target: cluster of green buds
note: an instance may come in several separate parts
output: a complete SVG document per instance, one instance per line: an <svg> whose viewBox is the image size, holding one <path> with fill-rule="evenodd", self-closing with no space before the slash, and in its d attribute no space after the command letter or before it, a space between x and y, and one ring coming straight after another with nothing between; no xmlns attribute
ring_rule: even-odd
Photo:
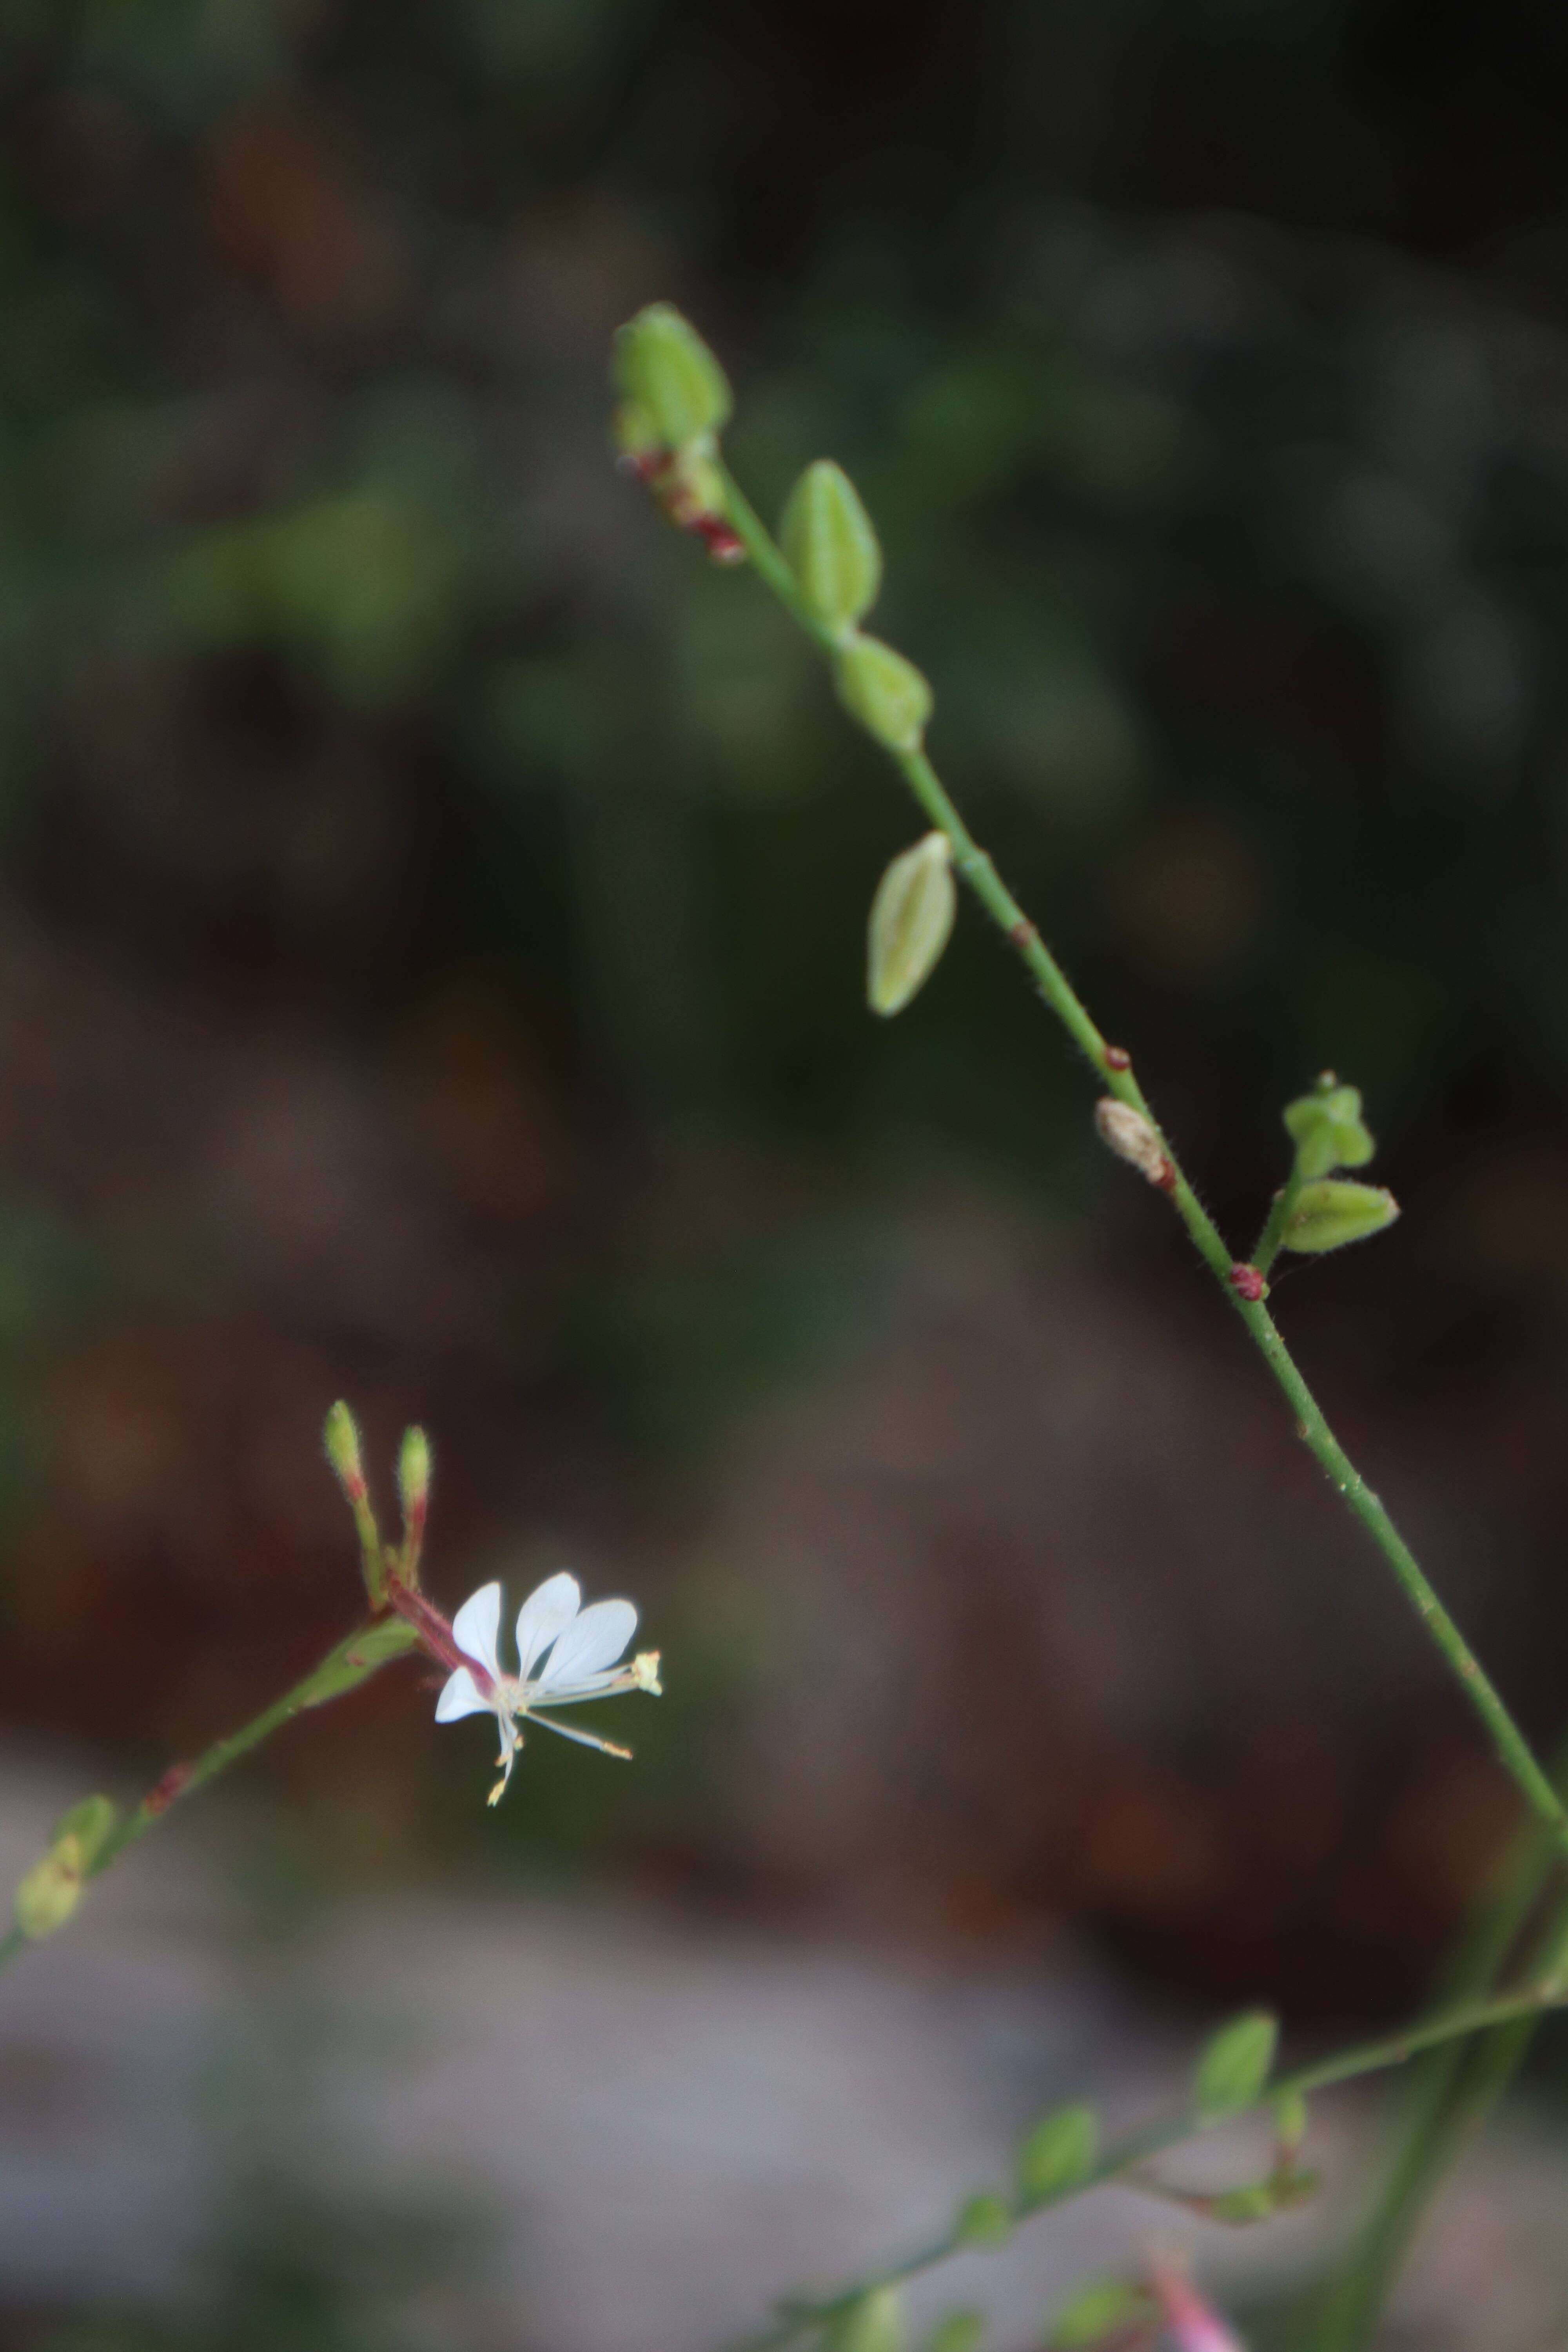
<svg viewBox="0 0 1568 2352"><path fill-rule="evenodd" d="M934 703L929 681L907 657L861 627L880 590L884 562L876 531L856 488L840 467L825 458L808 465L785 499L778 540L796 609L829 655L838 698L852 718L900 761L919 759ZM616 335L613 374L620 397L611 429L624 465L642 478L670 520L702 539L715 561L740 562L747 552L731 522L718 437L732 409L731 390L719 361L686 319L668 302L641 310ZM939 960L952 928L955 902L949 842L935 832L891 862L874 899L868 939L868 1000L874 1012L889 1016L908 1005Z"/></svg>
<svg viewBox="0 0 1568 2352"><path fill-rule="evenodd" d="M373 1611L386 1609L396 1587L399 1594L416 1594L428 1509L432 1455L425 1431L413 1425L405 1432L397 1464L397 1482L403 1525L403 1540L397 1547L383 1541L369 1490L358 1426L347 1404L340 1400L328 1410L323 1429L323 1447L353 1514L361 1550L362 1573Z"/></svg>
<svg viewBox="0 0 1568 2352"><path fill-rule="evenodd" d="M1373 1157L1375 1143L1362 1117L1362 1097L1354 1087L1340 1085L1332 1072L1323 1072L1310 1093L1288 1105L1283 1115L1284 1124L1296 1146L1295 1177L1300 1187L1284 1227L1282 1245L1295 1252L1321 1254L1373 1235L1393 1223L1399 1214L1398 1204L1387 1189L1332 1177L1332 1170L1363 1166Z"/></svg>
<svg viewBox="0 0 1568 2352"><path fill-rule="evenodd" d="M19 1880L14 1895L14 1915L16 1929L29 1941L40 1940L62 1927L76 1912L84 1886L116 1825L116 1809L108 1798L95 1794L74 1804L55 1826L47 1850Z"/></svg>
<svg viewBox="0 0 1568 2352"><path fill-rule="evenodd" d="M778 537L802 609L828 647L838 698L848 712L884 748L903 760L920 756L933 706L931 688L921 672L900 652L860 628L880 590L883 568L881 551L872 522L851 480L837 464L822 459L807 466L788 495ZM868 929L868 1002L874 1012L888 1017L908 1005L934 969L952 932L957 903L947 835L935 830L889 863L874 897Z"/></svg>
<svg viewBox="0 0 1568 2352"><path fill-rule="evenodd" d="M744 560L744 548L727 518L723 478L718 462L718 436L732 408L731 388L717 358L680 313L668 302L648 305L617 332L613 372L621 398L612 419L612 435L623 465L640 478L671 523L700 539L713 561L731 564Z"/></svg>

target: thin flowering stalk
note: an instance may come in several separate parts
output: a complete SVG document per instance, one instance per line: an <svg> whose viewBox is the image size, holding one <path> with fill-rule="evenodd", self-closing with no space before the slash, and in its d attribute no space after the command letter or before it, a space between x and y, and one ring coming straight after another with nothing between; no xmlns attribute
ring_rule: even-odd
<svg viewBox="0 0 1568 2352"><path fill-rule="evenodd" d="M1247 2105L1206 2122L1187 2106L1106 2144L1090 2167L1043 2195L1020 2199L1013 2217L1021 2220L1104 2185L1137 2186L1137 2169L1156 2157L1249 2114L1264 2113L1332 2086L1403 2065L1420 2053L1462 2038L1535 2021L1543 2012L1568 2005L1568 1986L1553 1977L1510 1997L1458 2004L1444 2013L1416 2021L1398 2033L1355 2046L1270 2080ZM736 2352L780 2352L806 2331L828 2326L866 2297L930 2270L961 2252L973 2252L976 2242L960 2220L907 2255L864 2273L827 2295L797 2295L780 2300L777 2323L742 2340Z"/></svg>
<svg viewBox="0 0 1568 2352"><path fill-rule="evenodd" d="M1538 2020L1528 2018L1498 2026L1468 2046L1449 2042L1428 2053L1415 2069L1397 2118L1395 2139L1379 2191L1327 2291L1314 2296L1314 2312L1302 2339L1302 2352L1355 2352L1371 2339L1383 2304L1443 2177L1466 2144L1475 2137L1519 2070ZM1478 1906L1443 1974L1443 1998L1448 2002L1479 1997L1495 1982L1524 1935L1555 1870L1556 1852L1548 1836L1536 1827L1520 1834L1494 1887ZM1540 1981L1551 1981L1568 1966L1568 1899L1560 1896L1542 1930L1531 1972ZM1560 1786L1568 1781L1568 1751L1554 1757L1554 1775Z"/></svg>
<svg viewBox="0 0 1568 2352"><path fill-rule="evenodd" d="M1387 1560L1407 1598L1485 1726L1502 1762L1531 1811L1568 1858L1568 1811L1510 1712L1384 1508L1336 1438L1263 1302L1267 1286L1252 1265L1237 1263L1187 1178L1137 1081L1127 1051L1107 1042L1034 925L968 829L923 750L883 744L930 824L948 839L953 866L1019 956L1043 998L1114 1099L1149 1123L1170 1171L1164 1189L1197 1249L1258 1347L1294 1414L1299 1435ZM720 457L713 465L730 522L759 577L806 634L831 656L843 638L811 612L784 556Z"/></svg>
<svg viewBox="0 0 1568 2352"><path fill-rule="evenodd" d="M357 1687L395 1657L409 1654L415 1646L415 1633L403 1626L382 1619L362 1625L337 1643L309 1674L239 1729L217 1740L190 1761L174 1764L134 1809L115 1822L81 1874L85 1881L100 1876L131 1846L160 1823L173 1808L209 1784L300 1713ZM7 1966L35 1941L15 1924L0 1940L0 1969Z"/></svg>

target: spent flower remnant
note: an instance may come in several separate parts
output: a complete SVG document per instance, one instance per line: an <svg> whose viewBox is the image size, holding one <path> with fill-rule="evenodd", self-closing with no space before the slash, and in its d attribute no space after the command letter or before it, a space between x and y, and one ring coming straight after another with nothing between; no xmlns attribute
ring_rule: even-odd
<svg viewBox="0 0 1568 2352"><path fill-rule="evenodd" d="M495 1580L480 1588L457 1611L450 1630L457 1649L469 1662L452 1671L437 1702L436 1719L444 1724L482 1711L493 1713L500 1726L501 1778L490 1791L489 1802L497 1803L510 1779L527 1718L568 1738L625 1759L632 1751L601 1738L552 1721L543 1711L635 1690L660 1695L658 1652L644 1653L618 1664L638 1621L636 1606L624 1599L607 1600L582 1608L580 1586L570 1573L560 1572L541 1584L521 1605L515 1625L519 1666L516 1675L503 1672L498 1656L502 1590Z"/></svg>

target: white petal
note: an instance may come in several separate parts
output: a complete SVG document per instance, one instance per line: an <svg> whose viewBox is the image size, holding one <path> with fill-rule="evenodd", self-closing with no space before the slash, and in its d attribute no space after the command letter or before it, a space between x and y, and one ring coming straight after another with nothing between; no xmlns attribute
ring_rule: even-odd
<svg viewBox="0 0 1568 2352"><path fill-rule="evenodd" d="M574 1577L563 1570L545 1580L525 1601L519 1612L516 1630L521 1675L528 1679L540 1654L576 1618L581 1603L581 1591Z"/></svg>
<svg viewBox="0 0 1568 2352"><path fill-rule="evenodd" d="M471 1675L466 1667L455 1670L445 1685L437 1702L436 1719L438 1723L449 1722L477 1712L489 1712L487 1701L481 1697Z"/></svg>
<svg viewBox="0 0 1568 2352"><path fill-rule="evenodd" d="M452 1633L458 1648L486 1669L492 1679L500 1678L498 1642L501 1601L501 1586L493 1581L477 1591L458 1611L452 1622Z"/></svg>
<svg viewBox="0 0 1568 2352"><path fill-rule="evenodd" d="M628 1601L616 1599L597 1602L582 1612L557 1641L545 1667L536 1680L542 1692L559 1685L574 1684L618 1660L637 1625L637 1609Z"/></svg>

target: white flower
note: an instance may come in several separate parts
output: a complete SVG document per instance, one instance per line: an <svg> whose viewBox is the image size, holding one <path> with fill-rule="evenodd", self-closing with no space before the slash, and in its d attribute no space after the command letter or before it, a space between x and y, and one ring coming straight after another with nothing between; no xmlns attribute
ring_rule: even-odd
<svg viewBox="0 0 1568 2352"><path fill-rule="evenodd" d="M659 1695L658 1653L643 1653L626 1664L616 1664L637 1623L637 1609L626 1599L606 1600L582 1609L580 1587L568 1572L552 1576L531 1594L519 1612L516 1626L519 1673L503 1673L498 1653L502 1587L493 1580L479 1590L457 1612L450 1629L457 1646L480 1671L478 1676L464 1665L453 1671L437 1700L436 1720L444 1723L479 1712L493 1712L500 1725L501 1777L489 1797L497 1803L510 1778L526 1717L568 1738L622 1759L632 1752L590 1733L561 1726L542 1711L636 1689Z"/></svg>

